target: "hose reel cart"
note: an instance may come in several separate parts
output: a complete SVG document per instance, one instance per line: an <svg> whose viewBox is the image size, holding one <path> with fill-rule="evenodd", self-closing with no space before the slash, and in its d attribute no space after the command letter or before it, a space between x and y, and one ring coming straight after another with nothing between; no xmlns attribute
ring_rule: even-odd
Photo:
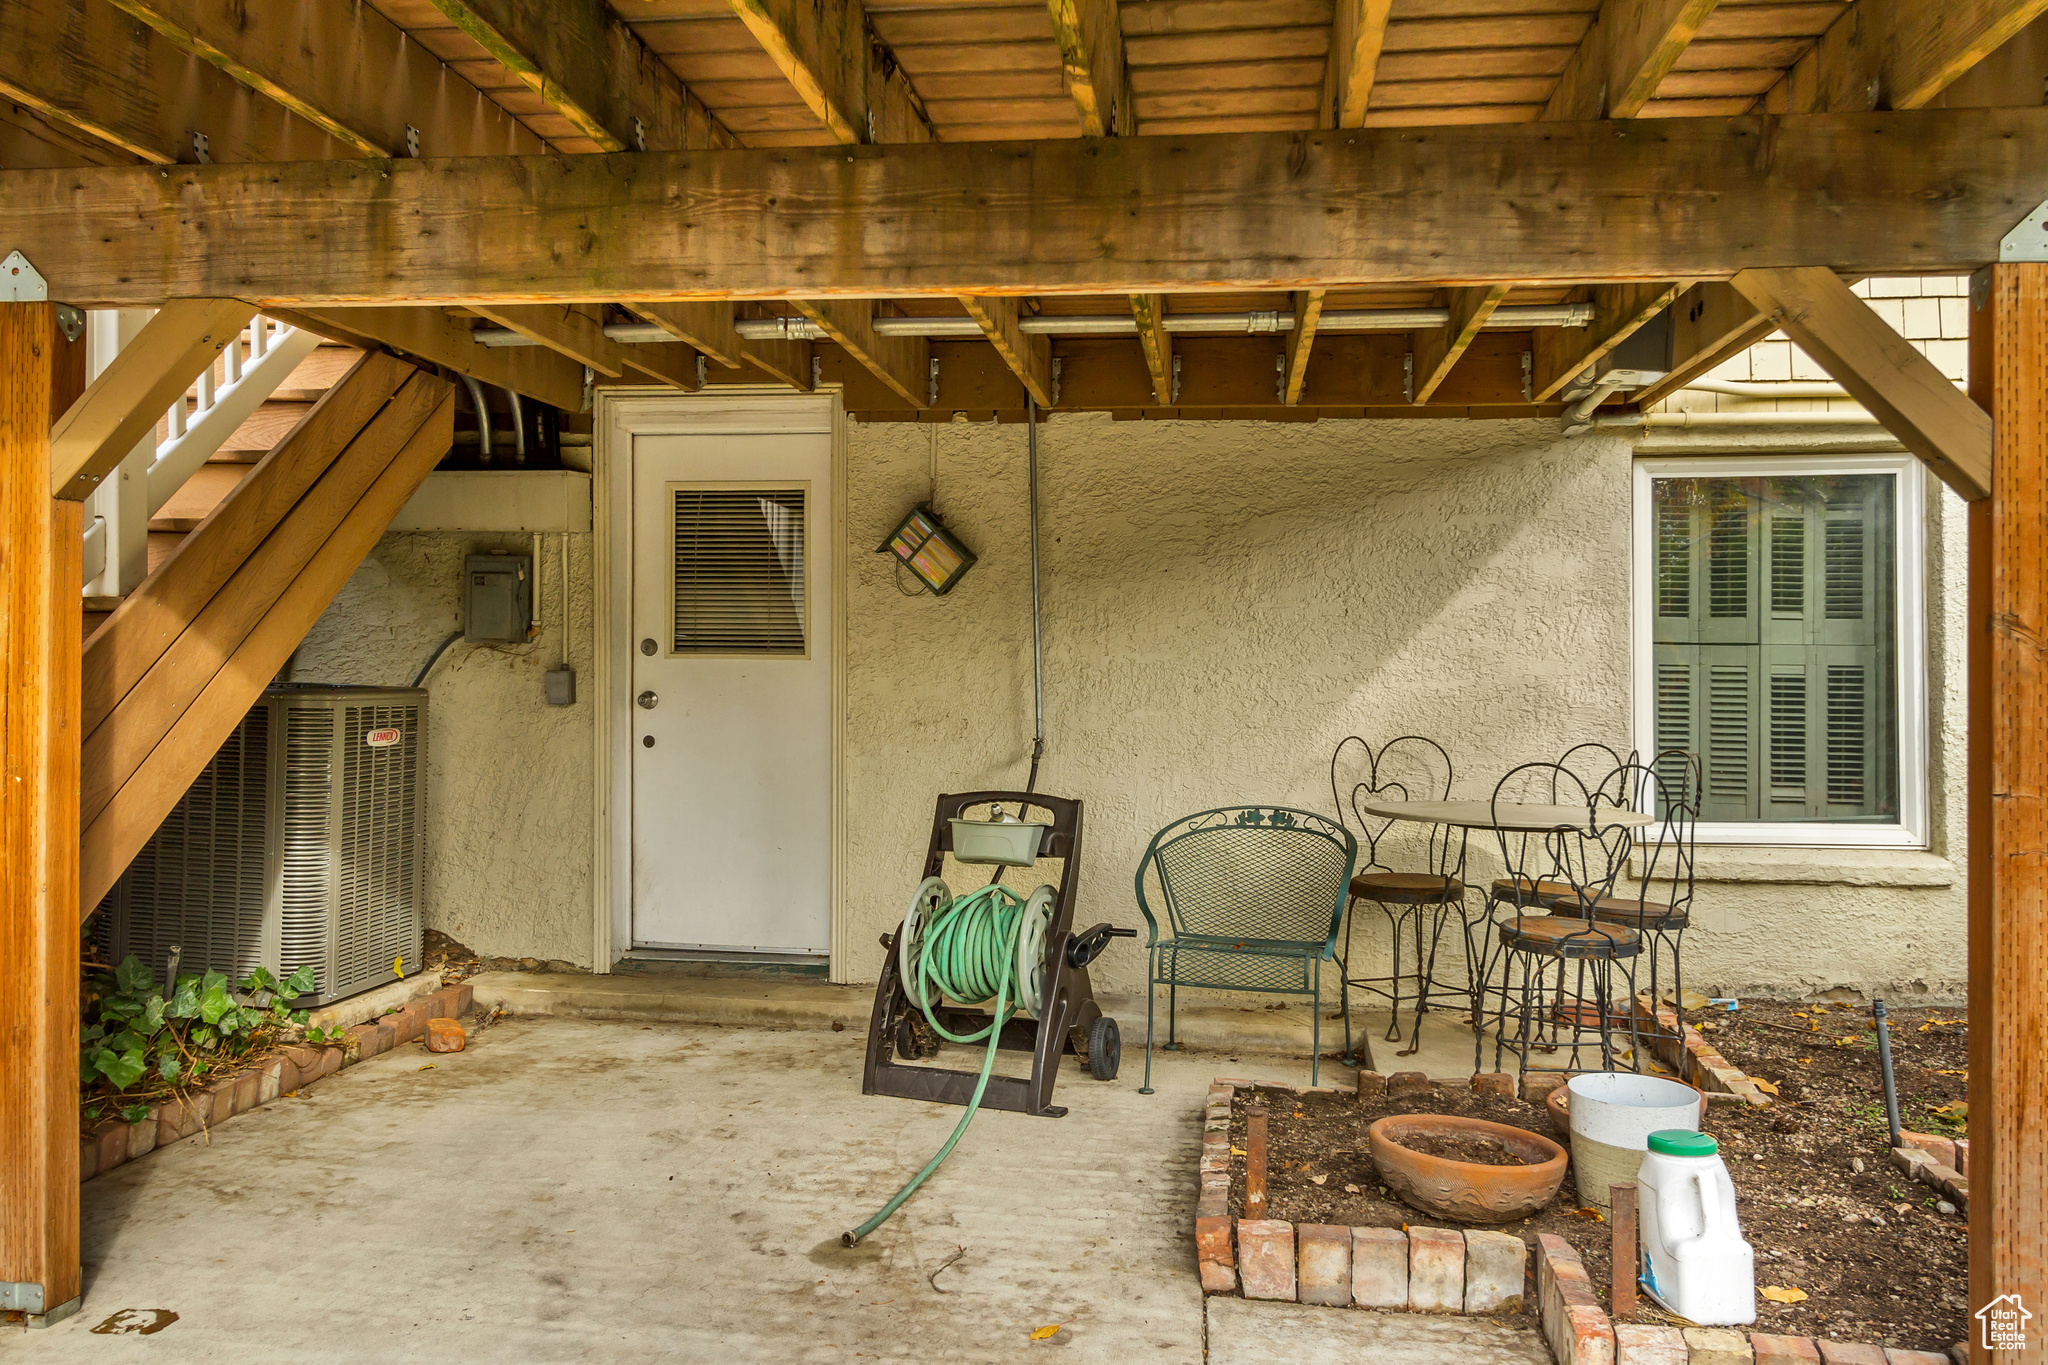
<svg viewBox="0 0 2048 1365"><path fill-rule="evenodd" d="M898 1056L919 1061L937 1053L937 1038L926 1019L926 1002L936 1023L958 1036L1000 1024L997 1047L1034 1054L1029 1078L986 1075L980 1106L1049 1117L1063 1116L1068 1110L1051 1103L1060 1058L1070 1051L1083 1059L1097 1079L1113 1079L1121 1059L1116 1021L1102 1013L1094 997L1088 967L1114 937L1134 937L1135 931L1098 924L1078 934L1071 930L1081 846L1082 802L1012 790L939 795L924 872L925 879L899 931L881 936L887 953L877 986L866 1051L862 1092L971 1106L981 1073L900 1064ZM906 979L906 959L914 963L924 912L951 899L940 878L948 852L959 862L998 865L1029 866L1037 855L1062 860L1057 888L1041 888L1023 903L1016 953L1019 1017L1002 1021L983 1011L922 1000L920 982ZM1050 825L1027 824L999 813L1005 805L1020 813L1028 807L1051 814ZM1035 848L1003 849L1003 835L1040 831ZM968 820L967 812L982 805L998 808L995 821Z"/></svg>

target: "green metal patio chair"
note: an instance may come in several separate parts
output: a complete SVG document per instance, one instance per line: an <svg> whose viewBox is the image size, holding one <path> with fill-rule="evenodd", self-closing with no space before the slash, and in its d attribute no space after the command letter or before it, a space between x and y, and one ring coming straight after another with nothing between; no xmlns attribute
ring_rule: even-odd
<svg viewBox="0 0 2048 1365"><path fill-rule="evenodd" d="M1207 810L1175 821L1155 834L1134 876L1138 904L1149 925L1146 1077L1141 1093L1150 1094L1156 986L1169 986L1169 1050L1174 1048L1179 986L1307 996L1312 999L1312 1083L1319 1083L1320 965L1334 956L1335 939L1357 853L1355 837L1338 822L1310 811L1270 806L1243 806ZM1163 937L1154 902L1164 911L1169 933Z"/></svg>

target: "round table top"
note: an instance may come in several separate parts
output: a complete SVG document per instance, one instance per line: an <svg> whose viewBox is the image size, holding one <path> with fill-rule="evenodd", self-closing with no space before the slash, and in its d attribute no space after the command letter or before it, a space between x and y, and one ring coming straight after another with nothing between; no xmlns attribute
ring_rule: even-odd
<svg viewBox="0 0 2048 1365"><path fill-rule="evenodd" d="M1360 809L1367 814L1388 819L1483 829L1503 828L1508 830L1534 832L1584 825L1589 817L1587 807L1469 800L1425 801L1376 800L1360 803ZM1601 827L1645 827L1657 822L1652 814L1601 805L1597 819Z"/></svg>

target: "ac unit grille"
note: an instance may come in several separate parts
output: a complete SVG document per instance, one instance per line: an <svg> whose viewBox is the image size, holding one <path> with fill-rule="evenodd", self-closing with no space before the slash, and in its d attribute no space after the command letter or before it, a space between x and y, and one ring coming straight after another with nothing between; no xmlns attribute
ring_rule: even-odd
<svg viewBox="0 0 2048 1365"><path fill-rule="evenodd" d="M342 714L343 783L336 875L337 971L344 980L363 983L391 973L394 961L418 957L421 935L415 898L418 707L407 705L348 707ZM395 730L396 742L369 744L373 733L388 741Z"/></svg>
<svg viewBox="0 0 2048 1365"><path fill-rule="evenodd" d="M136 952L160 972L171 943L182 947L181 970L211 968L242 977L261 964L282 976L311 965L321 1004L391 979L394 958L410 973L420 967L422 933L420 820L425 749L423 692L407 689L279 688L265 694L123 876L102 906L97 937L108 962Z"/></svg>
<svg viewBox="0 0 2048 1365"><path fill-rule="evenodd" d="M239 979L263 963L265 820L268 797L268 712L260 706L246 717L131 864L117 886L102 942L120 958L132 953L161 973L173 945L180 949L180 972L217 970Z"/></svg>

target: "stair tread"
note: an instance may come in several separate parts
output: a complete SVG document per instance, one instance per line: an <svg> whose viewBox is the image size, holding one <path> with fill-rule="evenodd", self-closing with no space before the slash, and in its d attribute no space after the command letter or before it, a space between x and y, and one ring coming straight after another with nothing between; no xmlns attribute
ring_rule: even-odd
<svg viewBox="0 0 2048 1365"><path fill-rule="evenodd" d="M210 462L201 466L164 504L148 523L151 531L190 530L214 510L242 480L253 466L248 464L226 462L216 463Z"/></svg>

